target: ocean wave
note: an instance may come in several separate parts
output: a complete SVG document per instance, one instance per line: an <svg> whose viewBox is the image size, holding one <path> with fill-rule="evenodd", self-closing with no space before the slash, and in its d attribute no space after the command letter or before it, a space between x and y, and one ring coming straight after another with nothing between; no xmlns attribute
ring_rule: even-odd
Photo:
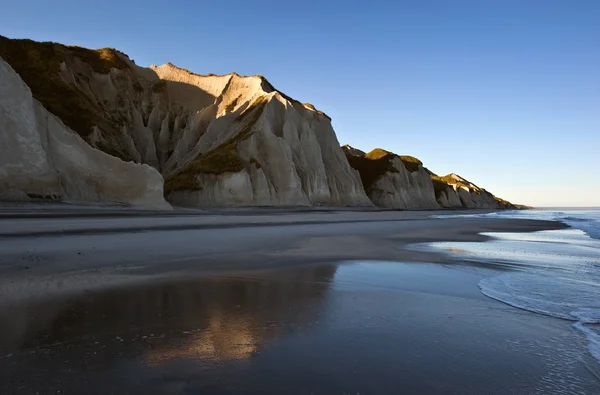
<svg viewBox="0 0 600 395"><path fill-rule="evenodd" d="M600 210L581 210L563 211L541 210L508 210L490 213L480 214L457 214L439 215L431 216L435 218L465 218L469 217L474 218L506 218L523 219L546 220L560 221L571 227L581 230L593 239L600 239Z"/></svg>
<svg viewBox="0 0 600 395"><path fill-rule="evenodd" d="M600 333L599 329L591 328L588 326L581 322L574 323L574 327L581 331L586 337L588 341L588 348L591 355L596 359L600 361Z"/></svg>
<svg viewBox="0 0 600 395"><path fill-rule="evenodd" d="M484 295L514 307L536 313L576 322L574 326L586 336L591 354L600 362L600 335L596 327L600 322L600 281L593 278L580 278L573 276L557 276L518 272L513 272L483 279L479 283L479 288Z"/></svg>
<svg viewBox="0 0 600 395"><path fill-rule="evenodd" d="M590 237L596 239L600 239L600 221L596 220L584 220L580 219L576 220L570 219L565 219L560 221L570 226L581 230L586 233Z"/></svg>
<svg viewBox="0 0 600 395"><path fill-rule="evenodd" d="M479 282L479 288L484 295L517 308L574 322L574 327L587 337L589 352L600 362L600 210L524 210L522 211L505 211L486 214L464 215L454 215L462 217L507 218L559 221L571 227L568 229L527 233L485 234L493 238L485 243L432 243L432 247L444 249L448 254L451 248L469 252L452 253L467 260L499 263L512 270L520 270L484 279Z"/></svg>
<svg viewBox="0 0 600 395"><path fill-rule="evenodd" d="M587 218L576 217L572 216L566 216L568 217L563 217L560 219L565 221L582 222L590 222L594 220Z"/></svg>

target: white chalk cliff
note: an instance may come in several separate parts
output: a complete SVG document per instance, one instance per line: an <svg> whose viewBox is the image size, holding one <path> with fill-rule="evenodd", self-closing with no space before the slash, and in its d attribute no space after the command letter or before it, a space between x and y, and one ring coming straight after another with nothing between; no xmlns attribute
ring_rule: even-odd
<svg viewBox="0 0 600 395"><path fill-rule="evenodd" d="M171 65L151 67L166 84L167 95L180 92L182 80L189 86L199 87L210 95L206 102L193 107L206 106L197 113L207 112L207 116L193 116L186 122L187 126L163 166L163 172L166 176L169 201L183 205L356 205L370 205L357 174L346 161L328 117L311 106L299 103L277 91L264 78L257 76L241 77L236 74L221 76L194 76Z"/></svg>
<svg viewBox="0 0 600 395"><path fill-rule="evenodd" d="M440 180L448 186L443 186L438 192L438 201L441 207L446 208L490 208L494 209L501 208L516 208L511 203L499 198L482 188L453 173L442 177L433 176L438 180Z"/></svg>
<svg viewBox="0 0 600 395"><path fill-rule="evenodd" d="M64 125L62 121L50 113L38 102L32 98L31 91L19 76L7 63L0 59L0 199L23 200L34 198L47 198L78 202L121 203L156 209L169 209L170 205L163 199L163 180L159 173L149 166L125 162L93 148L74 132Z"/></svg>
<svg viewBox="0 0 600 395"><path fill-rule="evenodd" d="M512 204L499 198L454 174L440 177L425 168L420 160L409 156L400 156L382 149L375 149L367 153L346 144L343 149L351 166L359 172L367 194L374 204L381 207L396 209L427 209L450 208L515 208Z"/></svg>
<svg viewBox="0 0 600 395"><path fill-rule="evenodd" d="M27 40L13 40L0 36L0 94L0 199L52 198L57 200L119 203L158 208L170 207L165 200L181 206L296 206L300 205L367 206L407 209L461 208L503 208L511 205L457 176L439 177L428 171L418 159L381 150L366 153L348 146L340 147L329 117L310 104L297 101L277 90L263 76L220 75L198 75L169 63L161 66L139 67L123 53L109 48L95 50Z"/></svg>
<svg viewBox="0 0 600 395"><path fill-rule="evenodd" d="M401 157L382 149L376 149L366 154L362 151L345 144L343 148L350 163L359 173L368 196L375 205L386 208L405 209L430 209L439 208L430 176L427 170L423 168L422 163L414 158L403 161Z"/></svg>
<svg viewBox="0 0 600 395"><path fill-rule="evenodd" d="M331 125L330 118L309 104L303 104L278 91L262 76L217 75L198 75L170 64L140 68L125 55L113 49L93 50L25 40L10 40L0 37L0 51L31 86L34 96L82 136L90 145L122 159L150 165L162 173L165 179L165 195L173 204L190 206L309 205L365 206L372 205L365 193L358 175L348 164ZM56 102L48 86L37 82L44 77L55 90L59 90L70 108ZM36 63L23 61L31 52L39 54L47 62L36 70Z"/></svg>

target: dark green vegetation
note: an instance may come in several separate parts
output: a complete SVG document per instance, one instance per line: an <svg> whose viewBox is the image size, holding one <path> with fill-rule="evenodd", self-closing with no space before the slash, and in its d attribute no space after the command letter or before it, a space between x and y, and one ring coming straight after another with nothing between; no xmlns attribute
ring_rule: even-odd
<svg viewBox="0 0 600 395"><path fill-rule="evenodd" d="M162 80L159 80L155 82L152 87L152 92L155 93L161 93L165 91L166 87L166 81Z"/></svg>
<svg viewBox="0 0 600 395"><path fill-rule="evenodd" d="M176 191L189 190L197 190L202 187L196 182L196 176L201 173L208 174L222 174L228 172L238 172L244 169L244 164L239 157L237 147L239 143L249 137L254 127L261 115L267 102L266 97L262 96L250 105L243 114L249 114L245 118L240 126L240 130L232 137L217 147L210 151L201 154L177 172L166 177L164 188L165 193ZM255 159L254 163L251 158L250 162L255 164L260 169L260 165ZM237 120L242 120L241 114Z"/></svg>
<svg viewBox="0 0 600 395"><path fill-rule="evenodd" d="M129 66L121 53L111 48L92 50L79 47L72 47L50 42L37 42L30 40L15 40L0 36L0 55L21 77L31 90L34 98L38 101L50 112L57 116L69 127L84 138L93 131L93 126L97 126L105 132L108 143L98 147L110 154L125 160L131 159L124 151L118 148L120 144L117 137L120 126L120 120L106 114L106 110L90 99L84 93L68 84L60 77L60 68L62 63L73 63L78 59L88 65L94 71L100 73L109 73L112 68L126 70ZM78 78L87 79L84 73L77 73Z"/></svg>
<svg viewBox="0 0 600 395"><path fill-rule="evenodd" d="M239 121L243 120L245 116L253 110L259 107L261 107L259 116L262 112L263 108L267 101L267 97L265 96L261 96L258 98L244 109L234 120L239 122ZM259 118L257 117L255 121L254 122Z"/></svg>
<svg viewBox="0 0 600 395"><path fill-rule="evenodd" d="M55 44L67 52L67 56L73 56L78 58L92 67L93 70L100 73L106 74L110 72L112 68L121 69L125 69L129 68L128 64L119 56L119 52L113 48L105 48L94 50L89 49L76 46L66 46Z"/></svg>
<svg viewBox="0 0 600 395"><path fill-rule="evenodd" d="M350 166L359 172L365 192L369 195L376 191L384 192L373 187L374 182L387 172L399 172L392 164L392 160L396 157L399 157L406 169L412 172L418 171L422 169L428 173L432 183L436 200L438 200L445 194L447 198L448 189L456 185L460 187L466 187L469 191L478 195L488 194L496 200L501 207L508 208L515 208L511 203L494 196L485 190L473 187L471 183L452 174L444 176L439 176L424 167L422 162L417 158L410 156L399 156L386 150L378 148L371 151L363 155L357 154L355 152L361 152L349 146L344 146L343 148Z"/></svg>
<svg viewBox="0 0 600 395"><path fill-rule="evenodd" d="M399 170L393 166L392 161L395 157L399 157L406 169L412 172L418 171L422 167L423 163L419 160L411 156L399 156L393 153L380 148L377 148L362 156L352 155L346 151L346 156L351 166L355 169L359 171L363 185L366 190L380 177L387 172L399 172Z"/></svg>
<svg viewBox="0 0 600 395"><path fill-rule="evenodd" d="M139 93L143 92L144 90L144 88L143 87L139 81L134 81L132 85L134 90Z"/></svg>
<svg viewBox="0 0 600 395"><path fill-rule="evenodd" d="M30 40L12 40L0 35L0 55L21 77L30 88L34 97L49 111L60 118L65 124L82 136L86 136L91 132L94 125L100 125L105 121L98 111L85 95L70 86L60 78L60 64L76 57L89 64L93 70L102 73L108 73L111 68L128 68L127 64L119 57L116 50L109 48L90 50L78 47L70 47L50 42L37 42Z"/></svg>
<svg viewBox="0 0 600 395"><path fill-rule="evenodd" d="M228 113L233 111L238 103L240 98L241 98L241 94L240 94L230 103L225 106L225 111Z"/></svg>
<svg viewBox="0 0 600 395"><path fill-rule="evenodd" d="M435 196L437 200L441 197L442 193L446 193L448 188L452 188L449 184L445 179L445 177L441 177L434 174L430 175L432 181L435 192Z"/></svg>
<svg viewBox="0 0 600 395"><path fill-rule="evenodd" d="M400 158L404 164L407 169L411 172L415 172L418 171L423 164L420 160L414 157L410 156L400 156Z"/></svg>
<svg viewBox="0 0 600 395"><path fill-rule="evenodd" d="M369 159L374 160L378 160L384 158L390 159L391 160L396 155L380 148L376 148L371 151L365 154L364 156Z"/></svg>
<svg viewBox="0 0 600 395"><path fill-rule="evenodd" d="M355 169L359 172L364 189L369 190L373 183L387 172L399 172L399 170L393 166L392 159L396 156L392 153L379 148L375 149L363 156L357 156L346 153L346 156L351 167Z"/></svg>

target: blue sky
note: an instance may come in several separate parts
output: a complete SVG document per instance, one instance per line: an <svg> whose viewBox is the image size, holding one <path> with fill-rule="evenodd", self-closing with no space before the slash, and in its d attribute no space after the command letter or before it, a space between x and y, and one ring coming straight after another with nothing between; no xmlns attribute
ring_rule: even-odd
<svg viewBox="0 0 600 395"><path fill-rule="evenodd" d="M600 205L600 1L509 0L505 1L412 0L391 2L373 1L152 1L65 1L1 0L0 31L2 35L93 47L115 47L130 55L139 65L172 63L199 73L263 74L276 87L298 100L312 103L331 116L339 141L366 150L378 147L420 158L431 170L439 174L454 172L509 200L534 205Z"/></svg>

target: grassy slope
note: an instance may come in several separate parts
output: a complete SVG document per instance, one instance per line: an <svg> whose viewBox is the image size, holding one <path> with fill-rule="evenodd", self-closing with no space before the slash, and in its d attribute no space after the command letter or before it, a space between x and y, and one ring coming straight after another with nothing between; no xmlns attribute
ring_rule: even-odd
<svg viewBox="0 0 600 395"><path fill-rule="evenodd" d="M435 192L436 199L439 199L441 197L442 193L446 193L447 189L447 188L451 188L451 187L446 180L442 177L438 176L434 174L431 174L430 177L432 181Z"/></svg>
<svg viewBox="0 0 600 395"><path fill-rule="evenodd" d="M467 183L459 182L453 178L449 175L443 176L438 176L432 173L431 177L434 187L436 194L436 200L440 197L442 192L446 192L447 188L453 188L450 184L455 184L459 186L466 187L470 192L474 192L479 195L483 193L490 194L501 206L509 208L516 207L511 203L501 198L497 197L484 189L479 190L472 188Z"/></svg>
<svg viewBox="0 0 600 395"><path fill-rule="evenodd" d="M21 77L30 88L34 97L49 111L60 118L66 125L84 137L92 132L92 126L105 124L106 120L94 105L81 93L64 82L60 76L60 64L76 57L89 64L95 72L108 73L112 67L124 69L128 67L117 54L116 50L109 48L93 50L77 47L71 47L49 42L37 42L30 40L13 40L0 36L0 55Z"/></svg>
<svg viewBox="0 0 600 395"><path fill-rule="evenodd" d="M351 166L355 169L359 171L363 185L367 192L375 181L388 171L399 171L392 166L391 161L396 155L383 149L377 148L362 156L357 156L346 153L346 156ZM433 185L436 199L439 199L443 193L446 193L448 188L452 188L451 184L458 183L450 175L444 176L439 176L429 171ZM424 164L418 159L411 156L400 156L400 158L407 169L412 172L418 171ZM510 203L502 199L494 197L500 203L504 205L510 205ZM459 186L467 186L469 185L458 182ZM473 190L479 194L483 192L475 190Z"/></svg>
<svg viewBox="0 0 600 395"><path fill-rule="evenodd" d="M419 170L419 168L423 166L423 163L418 159L414 157L404 155L406 156L400 156L400 158L404 164L407 169L412 172L415 172Z"/></svg>
<svg viewBox="0 0 600 395"><path fill-rule="evenodd" d="M177 172L166 177L164 189L166 193L175 191L190 190L197 190L201 187L197 182L195 177L199 174L222 174L228 172L238 172L244 169L244 164L240 159L237 149L238 143L249 137L254 126L257 122L261 115L267 102L266 97L262 96L255 100L246 110L241 117L237 117L243 124L240 131L222 144L210 151L201 154ZM249 161L259 168L261 166L255 158Z"/></svg>
<svg viewBox="0 0 600 395"><path fill-rule="evenodd" d="M366 190L379 178L387 172L400 172L392 164L392 160L398 155L380 148L376 148L362 156L353 155L346 153L346 157L353 168L359 171L363 185ZM420 160L411 156L399 156L406 168L412 172L418 171L422 164Z"/></svg>
<svg viewBox="0 0 600 395"><path fill-rule="evenodd" d="M400 172L392 164L392 159L394 158L394 154L381 149L375 149L363 156L358 156L346 154L350 166L357 170L358 170L365 190L368 190L374 182L387 172Z"/></svg>

